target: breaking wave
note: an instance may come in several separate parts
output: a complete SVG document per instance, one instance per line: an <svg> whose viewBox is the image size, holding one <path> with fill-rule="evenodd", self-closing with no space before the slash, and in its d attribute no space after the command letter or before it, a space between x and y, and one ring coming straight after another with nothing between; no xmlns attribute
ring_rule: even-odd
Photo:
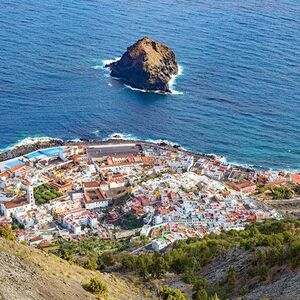
<svg viewBox="0 0 300 300"><path fill-rule="evenodd" d="M183 95L183 92L175 90L176 83L176 79L183 74L183 67L180 65L178 65L178 74L172 76L170 80L169 85L171 92L172 93L167 93L159 91L152 90L148 90L135 88L129 85L125 84L124 85L125 87L134 91L136 91L146 93L164 94L173 95Z"/></svg>
<svg viewBox="0 0 300 300"><path fill-rule="evenodd" d="M183 75L183 67L180 65L178 65L178 74L173 76L172 77L169 83L170 89L172 93L172 94L177 95L183 95L183 92L182 92L175 90L176 83L176 79L181 76Z"/></svg>
<svg viewBox="0 0 300 300"><path fill-rule="evenodd" d="M182 75L183 73L183 69L182 65L178 65L178 74L172 76L169 83L171 93L166 93L158 91L152 90L148 90L135 88L127 84L124 84L125 87L134 91L136 91L144 93L166 94L173 95L183 95L183 92L175 90L176 83L176 79ZM109 72L109 69L104 66L107 65L117 61L122 57L117 57L114 59L110 59L102 60L101 63L97 64L93 67L93 69L98 70L106 70L107 72L104 77L110 77L108 76ZM112 87L114 85L110 82L108 82L108 86ZM112 78L118 80L118 78L114 77Z"/></svg>
<svg viewBox="0 0 300 300"><path fill-rule="evenodd" d="M179 143L172 141L164 139L144 139L134 135L117 132L113 133L103 140L111 140L115 139L132 141L136 140L143 141L151 143L159 144L163 143L172 147L176 146L177 147L181 150L193 153L197 153L201 155L211 156L214 157L224 163L232 165L239 166L244 168L248 168L258 170L266 170L272 173L272 172L276 173L280 171L283 171L287 173L292 172L300 172L298 171L300 170L291 168L287 169L279 169L264 167L266 166L247 164L239 163L235 161L228 161L226 157L224 156L213 153L204 153L202 152L189 149L182 146Z"/></svg>
<svg viewBox="0 0 300 300"><path fill-rule="evenodd" d="M259 170L266 170L276 173L280 171L283 171L287 173L295 172L299 172L299 169L292 168L280 169L270 168L258 165L245 164L234 161L228 161L224 156L213 153L205 153L182 147L178 142L176 142L164 139L145 139L135 135L117 132L111 134L105 138L101 138L99 130L96 130L92 133L99 138L99 141L118 140L139 141L143 141L151 143L159 144L163 143L172 147L177 147L181 150L187 151L192 153L196 153L209 156L212 156L222 161L222 162L237 166ZM62 139L45 136L46 137L27 137L19 141L14 144L3 149L0 149L0 153L6 152L11 150L20 146L32 145L38 142L63 141ZM75 139L66 140L64 141L82 142L81 138L73 138Z"/></svg>
<svg viewBox="0 0 300 300"><path fill-rule="evenodd" d="M1 153L12 150L13 149L22 146L32 145L39 142L43 142L58 141L58 140L63 141L60 139L46 136L44 137L27 137L23 139L18 141L14 144L2 149L0 149L0 153Z"/></svg>

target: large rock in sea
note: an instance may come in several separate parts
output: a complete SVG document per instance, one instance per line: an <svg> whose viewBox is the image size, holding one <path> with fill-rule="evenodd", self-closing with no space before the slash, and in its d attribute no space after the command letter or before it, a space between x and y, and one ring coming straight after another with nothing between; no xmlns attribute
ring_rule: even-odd
<svg viewBox="0 0 300 300"><path fill-rule="evenodd" d="M175 53L168 47L162 43L153 41L150 37L144 37L131 46L127 48L127 51L122 55L121 59L105 66L111 70L111 76L119 78L126 84L130 85L132 87L149 91L170 92L169 82L172 77L178 74L178 66L176 60Z"/></svg>

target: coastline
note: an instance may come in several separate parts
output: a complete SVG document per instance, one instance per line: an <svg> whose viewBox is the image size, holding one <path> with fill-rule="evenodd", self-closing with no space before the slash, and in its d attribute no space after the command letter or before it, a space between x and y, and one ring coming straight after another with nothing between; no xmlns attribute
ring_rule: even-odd
<svg viewBox="0 0 300 300"><path fill-rule="evenodd" d="M211 154L194 151L183 148L180 144L164 140L153 140L155 141L148 140L144 140L137 138L133 137L127 138L121 134L111 134L108 138L102 139L88 139L82 138L71 140L64 140L56 138L33 138L31 143L27 144L20 142L4 151L0 152L0 162L14 159L39 150L53 147L62 146L71 146L84 145L88 146L97 145L120 144L125 143L137 143L159 147L166 149L173 150L179 150L185 153L193 155L199 158L206 158L223 160L227 164L234 166L242 170L268 170L269 172L273 171L267 168L257 168L253 166L244 165L236 163L227 162L225 158L216 154ZM282 170L273 170L275 172L279 172Z"/></svg>

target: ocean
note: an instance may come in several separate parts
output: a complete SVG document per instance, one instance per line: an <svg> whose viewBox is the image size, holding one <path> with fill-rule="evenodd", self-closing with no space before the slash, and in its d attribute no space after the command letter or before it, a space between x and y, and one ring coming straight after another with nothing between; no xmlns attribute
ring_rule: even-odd
<svg viewBox="0 0 300 300"><path fill-rule="evenodd" d="M0 148L5 149L26 138L47 136L68 139L84 138L93 139L103 139L117 132L129 137L151 140L163 139L178 143L189 150L225 156L229 162L278 169L300 169L300 0L228 0L184 1L116 0L112 1L78 0L29 0L25 1L1 0L0 8ZM172 87L175 92L171 96L136 91L122 85L118 80L112 79L103 67L104 62L121 56L128 46L146 35L167 44L175 51L182 72L176 79Z"/></svg>

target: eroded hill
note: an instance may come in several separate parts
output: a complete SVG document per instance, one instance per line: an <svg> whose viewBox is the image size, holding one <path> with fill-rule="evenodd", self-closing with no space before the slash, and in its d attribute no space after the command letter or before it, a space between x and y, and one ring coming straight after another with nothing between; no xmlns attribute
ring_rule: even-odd
<svg viewBox="0 0 300 300"><path fill-rule="evenodd" d="M71 264L59 258L28 246L24 246L15 242L0 238L0 260L1 264L0 271L0 299L7 300L52 299L63 300L70 299L74 300L79 299L97 299L94 295L86 291L83 287L92 277L96 277L108 286L108 299L153 299L142 285L138 283L122 279L112 274L105 274L85 269L79 266Z"/></svg>

